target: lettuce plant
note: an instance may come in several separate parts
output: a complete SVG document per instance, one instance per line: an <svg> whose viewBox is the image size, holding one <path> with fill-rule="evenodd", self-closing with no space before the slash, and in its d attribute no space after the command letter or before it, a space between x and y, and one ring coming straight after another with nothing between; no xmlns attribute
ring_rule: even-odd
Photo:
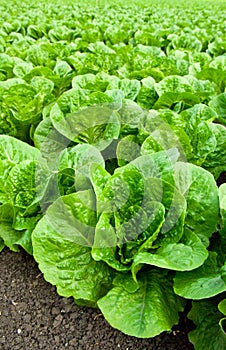
<svg viewBox="0 0 226 350"><path fill-rule="evenodd" d="M6 247L18 252L21 247L34 256L46 280L56 286L59 295L73 298L77 304L99 308L109 324L127 334L142 338L153 337L177 324L188 300L192 300L192 307L188 316L197 326L188 336L197 350L223 350L226 344L225 315L226 267L225 263L226 233L226 188L225 181L218 186L226 171L225 57L224 14L220 3L213 8L205 2L205 9L187 9L181 5L164 8L161 3L152 9L142 6L120 6L120 12L115 4L99 7L72 5L49 4L47 13L40 4L22 3L19 18L3 1L0 7L0 135L0 251Z"/></svg>

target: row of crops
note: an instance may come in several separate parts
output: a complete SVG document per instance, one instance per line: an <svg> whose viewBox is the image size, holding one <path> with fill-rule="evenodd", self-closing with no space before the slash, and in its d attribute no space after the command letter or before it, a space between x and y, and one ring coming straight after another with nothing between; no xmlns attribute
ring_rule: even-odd
<svg viewBox="0 0 226 350"><path fill-rule="evenodd" d="M99 308L109 324L127 334L142 338L150 338L170 329L179 322L179 315L192 299L192 307L187 316L197 325L188 337L197 350L224 350L226 345L226 264L225 260L226 236L226 79L226 55L225 6L223 2L191 3L190 7L171 1L167 4L160 2L128 4L99 1L81 4L60 1L32 4L25 1L19 4L11 0L0 4L0 251L7 247L14 251L24 250L33 255L46 280L56 286L60 295L73 298L77 304Z"/></svg>

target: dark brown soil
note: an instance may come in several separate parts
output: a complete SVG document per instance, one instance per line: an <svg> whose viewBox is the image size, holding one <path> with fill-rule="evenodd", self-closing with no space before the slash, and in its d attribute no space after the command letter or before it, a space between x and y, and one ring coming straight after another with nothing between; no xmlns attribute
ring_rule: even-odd
<svg viewBox="0 0 226 350"><path fill-rule="evenodd" d="M32 257L23 252L19 253L13 253L6 249L0 254L0 349L7 350L38 350L42 349L47 350L97 350L101 349L106 350L191 350L195 348L188 342L187 333L193 326L182 314L179 326L174 327L173 332L169 334L165 333L152 339L139 339L125 335L109 326L98 310L80 307L74 304L72 299L63 298L57 295L55 288L45 281Z"/></svg>
<svg viewBox="0 0 226 350"><path fill-rule="evenodd" d="M218 179L217 180L217 185L219 186L224 183L226 183L226 172L222 172Z"/></svg>

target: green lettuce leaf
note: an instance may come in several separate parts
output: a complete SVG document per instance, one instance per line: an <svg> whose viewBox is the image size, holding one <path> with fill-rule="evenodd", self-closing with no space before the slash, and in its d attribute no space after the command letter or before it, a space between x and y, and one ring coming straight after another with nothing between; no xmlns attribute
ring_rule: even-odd
<svg viewBox="0 0 226 350"><path fill-rule="evenodd" d="M15 205L20 206L24 209L30 205L31 205L36 195L35 172L35 164L40 154L37 149L19 140L6 135L0 135L0 173L0 202L9 202Z"/></svg>
<svg viewBox="0 0 226 350"><path fill-rule="evenodd" d="M15 221L19 218L18 214L11 204L4 204L0 206L0 236L1 240L4 244L6 246L11 250L17 252L19 251L19 246L26 250L29 254L32 254L31 234L36 224L37 218L23 218L24 225L19 227L17 222L17 225ZM24 222L28 220L31 221L29 225Z"/></svg>
<svg viewBox="0 0 226 350"><path fill-rule="evenodd" d="M136 136L134 135L127 135L121 139L117 145L116 151L117 161L119 166L121 166L126 165L126 164L140 156L140 147L139 142Z"/></svg>
<svg viewBox="0 0 226 350"><path fill-rule="evenodd" d="M221 94L220 94L217 96L212 98L212 99L209 103L209 105L212 109L216 111L217 115L217 116L216 120L221 123L225 125L226 125L226 94L225 92Z"/></svg>
<svg viewBox="0 0 226 350"><path fill-rule="evenodd" d="M217 259L217 254L214 252L209 252L209 256L202 266L192 271L186 272L178 272L174 280L174 289L175 293L185 298L195 300L209 298L226 291L226 263L221 268L218 264Z"/></svg>
<svg viewBox="0 0 226 350"><path fill-rule="evenodd" d="M213 123L209 123L209 127L212 131L214 135L216 141L216 145L214 150L213 150L209 153L208 154L202 166L203 167L213 174L216 180L219 176L220 176L221 172L226 171L226 149L225 145L226 135L226 127L222 125Z"/></svg>
<svg viewBox="0 0 226 350"><path fill-rule="evenodd" d="M92 94L90 95L89 100L86 100L85 106L90 105L92 106L78 110L78 107L83 105L75 106L71 102L76 103L76 100L85 98L84 96L80 97L79 94L79 90L74 89L67 92L65 97L62 95L60 100L51 108L50 117L54 127L59 132L69 139L79 143L89 143L101 150L105 149L111 142L119 136L120 128L120 121L117 113L108 106L112 99L107 96L108 95L102 94L109 99L103 100L95 94L95 100L97 101L91 100ZM76 95L72 96L72 91Z"/></svg>
<svg viewBox="0 0 226 350"><path fill-rule="evenodd" d="M139 276L139 289L134 292L128 290L128 279L126 287L120 283L121 284L115 286L102 298L98 300L98 306L106 319L113 327L118 329L127 334L141 338L146 338L153 337L162 332L170 330L173 325L178 323L178 311L183 311L183 302L173 293L171 280L159 271L153 269L152 271L144 273ZM134 285L134 282L131 276L131 284ZM131 286L130 290L134 290ZM165 313L167 309L169 312Z"/></svg>
<svg viewBox="0 0 226 350"><path fill-rule="evenodd" d="M204 169L189 163L177 162L175 165L175 179L176 185L181 193L185 196L187 203L187 211L185 221L185 226L194 232L201 240L205 246L208 246L211 235L216 231L219 220L219 206L218 189L215 181L212 175Z"/></svg>
<svg viewBox="0 0 226 350"><path fill-rule="evenodd" d="M58 170L60 175L64 173L66 179L68 174L70 179L72 176L72 184L75 190L83 190L87 189L91 187L90 178L91 176L90 171L90 167L92 163L99 164L103 167L106 166L104 160L99 150L93 146L86 144L79 144L73 147L64 149L59 156L59 163ZM66 173L65 171L70 169L74 171ZM63 187L67 187L65 182Z"/></svg>
<svg viewBox="0 0 226 350"><path fill-rule="evenodd" d="M197 301L192 303L192 308L188 315L189 318L195 323L197 328L189 333L189 339L191 343L195 345L195 350L203 350L204 348L207 350L224 350L226 345L226 335L225 331L222 326L222 313L218 309L217 304L218 306L219 297L214 299L209 299L205 301Z"/></svg>
<svg viewBox="0 0 226 350"><path fill-rule="evenodd" d="M89 190L81 191L63 196L58 198L48 209L46 213L46 218L55 230L64 238L79 245L87 247L91 247L93 243L95 228L97 223L97 219L95 207L95 199L93 191L90 188Z"/></svg>
<svg viewBox="0 0 226 350"><path fill-rule="evenodd" d="M57 232L49 222L48 216L40 220L32 234L32 241L34 258L38 262L40 270L42 271L46 280L57 287L58 294L65 297L73 297L78 304L82 305L95 306L98 299L104 295L111 287L113 274L111 269L103 262L97 262L92 259L90 247L78 245L75 240L74 240ZM82 211L80 214L83 215Z"/></svg>
<svg viewBox="0 0 226 350"><path fill-rule="evenodd" d="M207 251L197 236L191 232L186 231L183 236L179 243L166 244L158 249L154 252L141 252L134 256L134 260L132 266L132 271L134 278L136 278L136 274L142 266L144 264L146 264L168 269L173 270L181 271L192 270L203 264L208 255Z"/></svg>

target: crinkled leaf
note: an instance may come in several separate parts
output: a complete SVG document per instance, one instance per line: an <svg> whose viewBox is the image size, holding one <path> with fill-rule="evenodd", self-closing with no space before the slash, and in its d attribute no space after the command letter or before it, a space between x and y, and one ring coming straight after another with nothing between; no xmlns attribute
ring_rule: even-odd
<svg viewBox="0 0 226 350"><path fill-rule="evenodd" d="M212 109L216 111L217 115L217 116L216 120L225 125L226 125L226 92L222 93L217 96L212 98L212 99L209 104L209 105Z"/></svg>
<svg viewBox="0 0 226 350"><path fill-rule="evenodd" d="M134 292L128 291L128 288L120 285L114 287L102 298L98 302L99 307L107 321L114 327L129 335L141 338L146 338L153 337L162 332L171 329L172 326L179 321L178 312L183 310L183 302L173 293L172 284L169 278L167 278L161 272L153 270L149 272L144 273L139 276L139 284L140 288Z"/></svg>
<svg viewBox="0 0 226 350"><path fill-rule="evenodd" d="M160 248L155 252L140 252L134 257L134 261L132 267L134 278L137 272L143 264L146 264L168 269L180 271L192 270L203 264L208 255L207 251L197 236L191 232L187 231L179 243L167 244Z"/></svg>
<svg viewBox="0 0 226 350"><path fill-rule="evenodd" d="M26 84L19 84L10 87L4 94L3 99L4 97L4 103L12 112L14 117L18 122L27 123L38 120L40 118L43 106L43 98L41 94L37 94L35 88L30 85Z"/></svg>
<svg viewBox="0 0 226 350"><path fill-rule="evenodd" d="M140 156L140 145L139 145L137 137L134 135L128 135L121 139L117 146L116 153L118 164L120 166L126 165L126 164Z"/></svg>
<svg viewBox="0 0 226 350"><path fill-rule="evenodd" d="M93 145L101 150L105 149L112 141L118 137L120 129L120 124L119 119L117 113L110 108L103 104L99 101L100 106L93 106L83 109L81 109L75 113L70 113L66 115L60 110L58 105L54 105L51 111L51 119L54 126L58 131L71 140L80 143L88 143Z"/></svg>
<svg viewBox="0 0 226 350"><path fill-rule="evenodd" d="M185 298L190 299L200 299L209 298L225 291L226 291L226 263L223 267L218 266L216 258L216 253L210 252L208 258L202 266L192 271L186 272L178 272L174 280L174 289L175 293Z"/></svg>
<svg viewBox="0 0 226 350"><path fill-rule="evenodd" d="M124 79L122 79L119 83L119 89L124 93L124 97L131 100L135 100L139 92L140 88L140 83L139 81L134 79L135 80L130 80L126 78Z"/></svg>
<svg viewBox="0 0 226 350"><path fill-rule="evenodd" d="M179 162L175 164L175 174L176 184L180 192L185 196L187 203L187 211L184 225L196 233L200 238L203 243L207 246L210 237L216 230L219 219L219 208L218 189L212 175L202 168L189 163Z"/></svg>
<svg viewBox="0 0 226 350"><path fill-rule="evenodd" d="M191 140L191 144L193 148L193 157L192 162L194 162L198 165L202 165L208 155L214 152L217 144L214 132L213 131L209 122L213 121L217 116L215 112L209 107L202 104L198 104L182 112L181 115L185 123L185 130Z"/></svg>
<svg viewBox="0 0 226 350"><path fill-rule="evenodd" d="M22 161L27 160L33 160L37 159L40 153L39 152L35 147L30 146L30 145L15 138L5 135L0 135L0 159L5 160L6 160L13 165L18 164Z"/></svg>
<svg viewBox="0 0 226 350"><path fill-rule="evenodd" d="M193 89L189 82L188 83L187 79L181 76L175 76L168 76L166 77L158 83L155 84L155 89L160 97L162 95L165 93L170 92L178 93L189 92L193 92Z"/></svg>
<svg viewBox="0 0 226 350"><path fill-rule="evenodd" d="M120 135L121 137L132 134L137 134L139 125L140 122L145 113L139 105L133 101L124 99L121 108L118 112L120 116L121 124Z"/></svg>
<svg viewBox="0 0 226 350"><path fill-rule="evenodd" d="M15 211L13 207L8 204L4 204L0 206L0 237L1 239L7 247L13 251L18 252L19 250L19 246L20 246L26 250L29 254L32 254L31 235L31 233L35 225L34 225L29 229L25 228L25 227L20 230L15 229L14 225L15 215Z"/></svg>
<svg viewBox="0 0 226 350"><path fill-rule="evenodd" d="M226 128L222 125L213 123L209 123L209 127L213 133L216 141L216 144L215 149L210 152L207 156L202 166L212 173L216 179L218 178L221 172L226 171L226 146L225 148L226 142Z"/></svg>
<svg viewBox="0 0 226 350"><path fill-rule="evenodd" d="M110 178L111 176L101 165L94 163L90 166L91 181L94 189L94 190L96 197L96 206L97 214L98 214L104 210L104 203L103 203L105 199L104 196L104 189L107 182Z"/></svg>
<svg viewBox="0 0 226 350"><path fill-rule="evenodd" d="M27 211L36 207L39 203L45 193L47 184L42 181L46 181L46 175L45 168L42 169L42 171L36 171L37 163L34 161L28 161L28 160L16 165L9 171L4 190L6 199L5 201L17 207Z"/></svg>
<svg viewBox="0 0 226 350"><path fill-rule="evenodd" d="M98 299L104 295L111 288L112 278L112 271L104 262L97 262L92 259L90 248L79 245L73 240L69 239L56 231L48 221L50 221L45 217L39 221L39 222L32 234L32 241L34 253L34 259L38 262L40 270L42 271L46 280L56 286L59 294L65 297L74 297L77 303L90 306L95 306Z"/></svg>
<svg viewBox="0 0 226 350"><path fill-rule="evenodd" d="M105 166L104 160L99 150L93 146L86 144L80 144L68 149L64 149L60 155L59 160L59 166L57 170L62 171L65 169L70 168L75 171L74 176L74 180L75 186L81 188L83 182L85 186L85 184L90 177L90 167L92 163L99 164L103 167Z"/></svg>
<svg viewBox="0 0 226 350"><path fill-rule="evenodd" d="M117 168L113 176L108 180L106 184L103 192L104 196L103 211L107 212L117 212L118 210L118 215L125 219L125 221L132 216L134 212L133 210L131 214L128 209L129 207L137 205L141 205L143 197L144 192L144 184L142 176L138 170L133 165L129 164L121 168Z"/></svg>
<svg viewBox="0 0 226 350"><path fill-rule="evenodd" d="M91 247L93 243L95 228L97 221L96 213L95 208L95 199L94 194L92 190L83 191L74 193L64 196L58 198L48 209L46 213L46 218L51 225L58 233L62 238L82 246Z"/></svg>
<svg viewBox="0 0 226 350"><path fill-rule="evenodd" d="M196 324L196 329L189 333L189 339L192 344L194 344L196 350L203 350L205 347L205 350L224 350L226 346L226 335L219 323L222 319L222 315L219 311L217 307L218 302L218 298L202 301L197 301L192 303L192 308L188 315L188 317Z"/></svg>
<svg viewBox="0 0 226 350"><path fill-rule="evenodd" d="M177 106L177 103L180 111L183 108L188 108L196 104L200 103L200 98L193 92L179 92L181 93L173 92L164 92L158 99L153 106L153 108L158 110L159 109L172 108Z"/></svg>

